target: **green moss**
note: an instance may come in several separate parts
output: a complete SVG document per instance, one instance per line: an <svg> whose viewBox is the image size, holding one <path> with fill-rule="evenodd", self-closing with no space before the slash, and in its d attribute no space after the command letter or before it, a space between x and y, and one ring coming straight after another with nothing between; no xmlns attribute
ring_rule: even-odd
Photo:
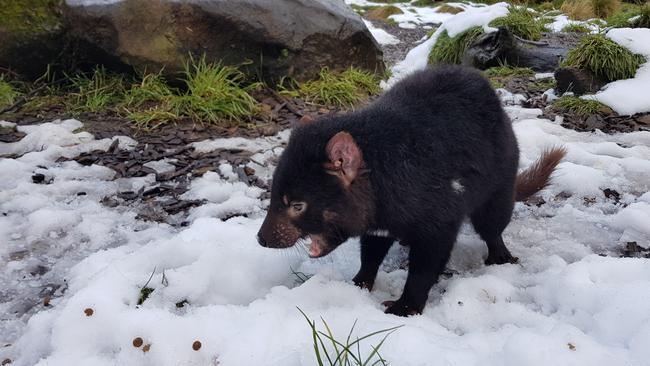
<svg viewBox="0 0 650 366"><path fill-rule="evenodd" d="M534 76L535 72L531 68L515 67L507 65L501 65L503 66L493 67L488 69L484 71L484 74L488 79L494 88L505 88L509 80L516 78L529 78Z"/></svg>
<svg viewBox="0 0 650 366"><path fill-rule="evenodd" d="M622 79L633 78L640 65L646 61L644 57L633 53L602 35L597 35L588 35L583 38L578 46L567 54L567 58L562 63L563 66L575 67L587 70L591 72L597 77L607 82Z"/></svg>
<svg viewBox="0 0 650 366"><path fill-rule="evenodd" d="M391 6L382 6L369 10L365 13L365 17L369 19L380 20L386 20L389 16L397 14L401 14L403 13L401 9L395 6L389 5Z"/></svg>
<svg viewBox="0 0 650 366"><path fill-rule="evenodd" d="M452 6L445 4L444 4L437 8L437 12L444 13L456 14L461 12L464 11L462 8Z"/></svg>
<svg viewBox="0 0 650 366"><path fill-rule="evenodd" d="M0 8L0 18L2 21L0 24L0 30L3 29L10 34L35 34L48 33L55 29L61 28L61 22L60 7L64 0L32 0L28 1L20 0L4 0Z"/></svg>
<svg viewBox="0 0 650 366"><path fill-rule="evenodd" d="M312 103L353 108L373 95L379 94L381 90L379 86L379 77L371 73L354 68L348 69L341 73L335 73L324 67L319 74L319 79L298 84L294 84L292 88L287 88L280 86L282 94L294 97L300 97Z"/></svg>
<svg viewBox="0 0 650 366"><path fill-rule="evenodd" d="M460 64L463 56L467 49L478 37L484 33L482 27L473 27L460 34L453 38L449 37L447 32L443 31L439 36L429 55L429 64L435 64L443 63L452 64Z"/></svg>
<svg viewBox="0 0 650 366"><path fill-rule="evenodd" d="M524 6L510 6L509 12L506 16L494 19L490 24L490 26L497 27L505 27L511 31L514 34L522 38L530 40L538 40L541 38L542 32L546 31L545 21L540 19L532 12Z"/></svg>
<svg viewBox="0 0 650 366"><path fill-rule="evenodd" d="M561 29L561 32L570 33L590 33L591 29L584 25L580 24L574 24L576 23L572 24L569 24L565 26Z"/></svg>
<svg viewBox="0 0 650 366"><path fill-rule="evenodd" d="M535 72L531 68L515 67L506 65L502 65L504 66L493 67L486 70L484 72L487 77L531 77L535 75Z"/></svg>
<svg viewBox="0 0 650 366"><path fill-rule="evenodd" d="M605 105L595 100L584 99L574 96L563 96L554 102L553 107L562 112L575 114L579 116L587 116L599 113L610 113L611 109Z"/></svg>
<svg viewBox="0 0 650 366"><path fill-rule="evenodd" d="M431 7L439 5L441 2L438 0L417 0L410 4L414 6L427 7Z"/></svg>

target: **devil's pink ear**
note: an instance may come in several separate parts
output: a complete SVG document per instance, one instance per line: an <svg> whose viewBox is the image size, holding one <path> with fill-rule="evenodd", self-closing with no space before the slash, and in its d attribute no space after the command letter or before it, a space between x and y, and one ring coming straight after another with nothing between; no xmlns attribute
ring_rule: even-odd
<svg viewBox="0 0 650 366"><path fill-rule="evenodd" d="M351 135L346 132L339 132L330 139L326 147L326 152L330 161L324 165L328 173L338 176L346 187L350 185L358 175L360 170L363 166L363 159L361 151Z"/></svg>
<svg viewBox="0 0 650 366"><path fill-rule="evenodd" d="M313 117L311 115L307 114L305 114L299 119L298 124L301 125L307 125L312 123L315 121Z"/></svg>

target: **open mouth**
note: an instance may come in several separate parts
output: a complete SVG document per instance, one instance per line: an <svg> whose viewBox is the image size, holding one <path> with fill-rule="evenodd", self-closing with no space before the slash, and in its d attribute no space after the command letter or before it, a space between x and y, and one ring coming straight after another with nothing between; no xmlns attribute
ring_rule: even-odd
<svg viewBox="0 0 650 366"><path fill-rule="evenodd" d="M309 258L319 258L324 256L330 253L332 249L328 244L327 246L325 239L321 235L312 234L308 236L312 242L309 244Z"/></svg>

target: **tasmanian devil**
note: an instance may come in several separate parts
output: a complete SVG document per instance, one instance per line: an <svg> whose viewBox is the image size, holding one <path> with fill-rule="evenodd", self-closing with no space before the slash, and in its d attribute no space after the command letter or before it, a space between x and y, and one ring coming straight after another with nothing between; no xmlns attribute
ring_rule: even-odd
<svg viewBox="0 0 650 366"><path fill-rule="evenodd" d="M325 256L350 237L361 236L361 267L354 279L355 284L371 290L379 267L391 245L397 240L409 247L409 269L403 293L397 301L386 301L386 312L403 316L422 312L429 291L446 265L462 221L468 215L475 230L486 243L489 251L485 264L500 264L517 262L502 241L502 233L510 220L515 200L523 200L545 187L553 170L566 152L560 148L549 149L527 170L517 175L519 152L511 124L489 82L476 71L459 67L446 66L414 73L398 83L366 108L346 115L326 117L295 128L274 172L270 205L258 236L259 243L264 247L281 248L290 247L300 239L311 238L309 254L313 258Z"/></svg>

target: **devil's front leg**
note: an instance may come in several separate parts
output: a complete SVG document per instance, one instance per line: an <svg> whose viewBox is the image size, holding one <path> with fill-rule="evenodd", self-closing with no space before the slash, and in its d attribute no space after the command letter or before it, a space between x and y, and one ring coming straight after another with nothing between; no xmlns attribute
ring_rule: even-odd
<svg viewBox="0 0 650 366"><path fill-rule="evenodd" d="M447 263L460 226L460 221L422 230L411 236L406 242L410 247L409 258L409 268L406 283L401 297L397 300L383 302L387 307L385 312L401 316L407 316L421 313L426 303L430 289L437 281L439 276L443 271Z"/></svg>
<svg viewBox="0 0 650 366"><path fill-rule="evenodd" d="M353 280L356 285L364 289L372 290L378 270L388 251L394 242L395 239L391 237L383 237L371 235L363 235L360 240L361 244L361 266L359 271Z"/></svg>

